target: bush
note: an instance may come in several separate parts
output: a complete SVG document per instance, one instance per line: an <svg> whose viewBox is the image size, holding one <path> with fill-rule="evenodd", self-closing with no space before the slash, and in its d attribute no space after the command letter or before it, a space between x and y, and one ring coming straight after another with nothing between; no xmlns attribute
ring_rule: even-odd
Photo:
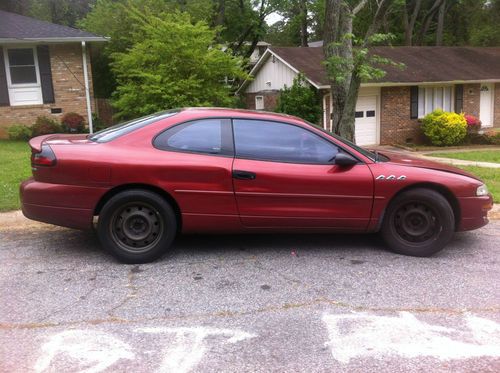
<svg viewBox="0 0 500 373"><path fill-rule="evenodd" d="M442 146L451 145L455 145L461 142L465 137L467 133L467 122L463 114L459 114L447 112L440 110L435 110L423 118L422 129L426 137L428 137L433 145Z"/></svg>
<svg viewBox="0 0 500 373"><path fill-rule="evenodd" d="M94 113L92 114L93 124L93 131L96 132L104 129L109 127L110 125L106 123L101 119Z"/></svg>
<svg viewBox="0 0 500 373"><path fill-rule="evenodd" d="M55 120L45 116L39 116L36 121L32 128L32 135L33 137L42 135L55 133L62 132L61 125Z"/></svg>
<svg viewBox="0 0 500 373"><path fill-rule="evenodd" d="M294 80L292 85L290 88L286 87L280 91L280 93L275 111L296 116L315 124L318 123L322 113L320 102L318 95L306 80L303 74L299 74Z"/></svg>
<svg viewBox="0 0 500 373"><path fill-rule="evenodd" d="M485 135L488 139L490 144L496 145L500 145L500 131L496 131L492 130L494 131L488 131Z"/></svg>
<svg viewBox="0 0 500 373"><path fill-rule="evenodd" d="M465 113L464 117L466 121L467 125L467 132L474 132L478 130L481 126L481 121L476 117L472 115L466 114Z"/></svg>
<svg viewBox="0 0 500 373"><path fill-rule="evenodd" d="M29 140L32 136L32 130L31 126L21 125L13 125L9 127L8 127L7 131L9 139L12 140L21 140L25 141Z"/></svg>
<svg viewBox="0 0 500 373"><path fill-rule="evenodd" d="M65 114L64 115L61 119L61 123L65 128L67 132L72 133L79 133L83 132L85 124L84 117L77 113L74 112L70 112Z"/></svg>
<svg viewBox="0 0 500 373"><path fill-rule="evenodd" d="M468 133L463 142L464 145L489 145L492 143L490 137L485 134L481 134L474 132L470 132L472 133Z"/></svg>

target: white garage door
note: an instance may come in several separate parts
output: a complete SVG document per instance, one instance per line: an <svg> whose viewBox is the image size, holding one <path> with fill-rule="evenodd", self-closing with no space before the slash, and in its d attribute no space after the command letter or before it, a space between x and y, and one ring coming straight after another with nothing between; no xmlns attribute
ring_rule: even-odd
<svg viewBox="0 0 500 373"><path fill-rule="evenodd" d="M372 145L377 143L377 116L378 114L376 110L377 106L377 96L360 96L357 101L355 117L355 139L357 145Z"/></svg>

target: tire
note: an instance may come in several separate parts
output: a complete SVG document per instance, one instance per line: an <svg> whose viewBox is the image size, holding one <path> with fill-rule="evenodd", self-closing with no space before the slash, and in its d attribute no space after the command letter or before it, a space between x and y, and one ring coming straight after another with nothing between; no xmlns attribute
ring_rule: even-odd
<svg viewBox="0 0 500 373"><path fill-rule="evenodd" d="M105 204L100 213L98 221L97 231L100 242L105 249L122 262L132 264L146 263L156 260L166 252L175 238L177 231L177 219L171 206L162 197L155 193L145 190L135 189L122 192L114 196Z"/></svg>
<svg viewBox="0 0 500 373"><path fill-rule="evenodd" d="M387 210L382 224L381 233L384 240L391 250L397 253L410 256L425 257L433 255L443 249L453 236L455 228L455 222L453 210L444 196L434 190L422 188L407 191L396 197L391 202Z"/></svg>

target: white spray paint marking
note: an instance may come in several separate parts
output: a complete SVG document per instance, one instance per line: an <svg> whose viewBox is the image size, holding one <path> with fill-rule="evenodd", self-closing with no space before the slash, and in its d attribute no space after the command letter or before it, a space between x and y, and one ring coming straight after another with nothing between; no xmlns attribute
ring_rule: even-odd
<svg viewBox="0 0 500 373"><path fill-rule="evenodd" d="M42 354L36 363L34 368L37 373L48 371L57 371L57 368L51 368L51 367L64 359L71 358L70 362L75 371L82 373L96 373L101 372L114 364L121 359L134 359L134 354L129 345L114 337L106 333L96 331L74 330L69 330L57 334L51 337L47 342L42 345Z"/></svg>
<svg viewBox="0 0 500 373"><path fill-rule="evenodd" d="M247 339L256 337L256 335L239 330L221 329L201 327L181 327L177 328L157 327L152 328L141 328L136 330L145 333L171 333L175 334L173 345L168 347L164 352L164 357L159 371L163 373L175 372L176 373L182 373L187 372L194 368L202 359L207 349L205 339L210 336L223 336L228 338L225 342L233 344Z"/></svg>
<svg viewBox="0 0 500 373"><path fill-rule="evenodd" d="M500 357L500 324L490 320L471 315L466 315L465 320L469 330L461 330L433 325L420 321L409 312L401 312L398 317L378 316L362 313L356 313L345 315L325 314L322 318L327 327L329 335L329 341L325 345L330 346L333 357L341 363L348 363L352 358L363 357L373 357L378 358L384 355L397 355L407 358L427 356L443 360L464 359L483 356Z"/></svg>

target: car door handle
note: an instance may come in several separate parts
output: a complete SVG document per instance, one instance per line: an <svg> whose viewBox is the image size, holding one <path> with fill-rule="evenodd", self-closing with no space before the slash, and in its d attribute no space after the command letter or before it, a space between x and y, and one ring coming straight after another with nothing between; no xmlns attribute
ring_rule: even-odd
<svg viewBox="0 0 500 373"><path fill-rule="evenodd" d="M240 170L233 170L233 171L232 175L234 179L245 180L253 180L256 178L256 174L252 172Z"/></svg>

